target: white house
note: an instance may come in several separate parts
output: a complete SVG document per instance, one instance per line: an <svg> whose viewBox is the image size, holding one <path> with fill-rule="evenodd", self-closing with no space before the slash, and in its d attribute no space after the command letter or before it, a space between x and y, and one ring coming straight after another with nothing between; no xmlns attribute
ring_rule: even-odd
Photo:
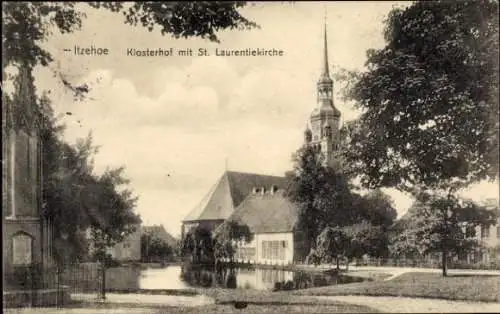
<svg viewBox="0 0 500 314"><path fill-rule="evenodd" d="M235 210L228 220L236 222L248 226L253 235L253 239L251 243L239 243L236 257L238 260L261 264L287 264L304 259L305 255L302 249L302 243L300 239L300 233L296 230L296 225L298 218L296 207L283 195L283 191L278 189L275 185L270 187L255 187L252 192Z"/></svg>

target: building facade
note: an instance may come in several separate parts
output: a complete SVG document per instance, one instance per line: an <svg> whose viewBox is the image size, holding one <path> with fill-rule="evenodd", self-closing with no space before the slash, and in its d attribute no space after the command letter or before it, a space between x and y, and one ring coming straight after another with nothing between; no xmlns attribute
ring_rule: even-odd
<svg viewBox="0 0 500 314"><path fill-rule="evenodd" d="M116 260L122 262L137 262L141 260L141 238L142 232L139 226L136 231L127 236L124 240L110 248L108 248L108 253Z"/></svg>
<svg viewBox="0 0 500 314"><path fill-rule="evenodd" d="M294 262L303 261L306 255L304 251L300 236L302 234L296 228L298 217L298 212L296 207L284 196L283 191L271 186L271 188L265 191L257 189L242 202L228 219L242 225L248 226L253 236L251 243L237 243L236 259L241 261L260 264L289 264Z"/></svg>
<svg viewBox="0 0 500 314"><path fill-rule="evenodd" d="M500 211L498 199L488 199L483 203L488 209L496 212L496 223L488 226L480 226L476 228L475 233L476 238L481 245L481 248L476 252L467 256L467 261L473 263L482 263L489 264L493 263L500 266Z"/></svg>
<svg viewBox="0 0 500 314"><path fill-rule="evenodd" d="M2 235L3 253L4 290L15 289L31 289L47 285L52 280L40 270L51 265L51 224L42 214L42 151L40 134L41 112L36 99L31 70L26 66L20 66L17 78L17 82L13 97L9 100L3 95L2 114L2 150L3 158L2 171L2 215L3 231Z"/></svg>

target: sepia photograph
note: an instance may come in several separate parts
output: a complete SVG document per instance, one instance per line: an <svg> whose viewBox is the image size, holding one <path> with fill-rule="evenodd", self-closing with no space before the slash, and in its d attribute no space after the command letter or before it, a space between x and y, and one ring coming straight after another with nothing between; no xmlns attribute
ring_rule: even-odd
<svg viewBox="0 0 500 314"><path fill-rule="evenodd" d="M500 313L499 64L499 2L495 0L425 1L56 1L52 2L2 1L2 172L3 312L10 314L61 313L78 314L247 313Z"/></svg>

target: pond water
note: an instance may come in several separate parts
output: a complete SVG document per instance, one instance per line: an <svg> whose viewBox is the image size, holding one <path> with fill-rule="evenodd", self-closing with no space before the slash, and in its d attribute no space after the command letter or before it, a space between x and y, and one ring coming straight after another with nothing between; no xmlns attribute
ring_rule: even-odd
<svg viewBox="0 0 500 314"><path fill-rule="evenodd" d="M222 268L217 270L210 268L199 266L166 266L168 267L157 269L150 268L141 271L138 284L140 289L146 289L150 290L161 289L186 289L196 287L207 287L236 288L267 290L285 290L298 289L355 282L364 280L359 278L334 274L279 270L273 269L245 268Z"/></svg>

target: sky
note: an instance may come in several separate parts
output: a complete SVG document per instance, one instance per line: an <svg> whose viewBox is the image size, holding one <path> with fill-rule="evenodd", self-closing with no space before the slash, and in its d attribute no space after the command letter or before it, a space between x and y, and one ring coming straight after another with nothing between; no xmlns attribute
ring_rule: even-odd
<svg viewBox="0 0 500 314"><path fill-rule="evenodd" d="M393 6L406 6L409 2L334 2L260 3L242 9L243 15L259 24L261 28L248 31L219 31L220 45L201 39L178 39L161 35L159 29L149 33L145 28L125 25L121 15L101 10L90 9L80 4L87 15L81 30L67 35L54 34L44 45L57 59L50 67L62 71L65 79L73 83L89 83L92 91L85 101L75 101L48 68L38 68L35 75L38 91L50 90L54 108L67 126L64 139L72 143L92 132L94 142L101 147L95 158L96 172L101 172L107 167L125 166L131 187L139 197L136 212L140 214L145 225L162 224L173 236L179 236L182 219L193 209L225 170L281 175L292 168L291 155L303 143L303 132L308 116L315 106L315 84L321 72L324 18L326 10L330 69L363 69L367 49L383 47L383 21ZM207 49L211 56L132 57L125 54L128 48L142 49ZM264 57L224 57L212 55L215 49L282 49L284 56ZM498 196L498 184L481 183L464 194L477 199ZM81 56L63 50L76 46L106 48L110 51L107 56ZM407 195L387 189L400 216L413 202ZM337 94L335 104L342 114L342 121L354 119L359 113L349 104L342 103Z"/></svg>

